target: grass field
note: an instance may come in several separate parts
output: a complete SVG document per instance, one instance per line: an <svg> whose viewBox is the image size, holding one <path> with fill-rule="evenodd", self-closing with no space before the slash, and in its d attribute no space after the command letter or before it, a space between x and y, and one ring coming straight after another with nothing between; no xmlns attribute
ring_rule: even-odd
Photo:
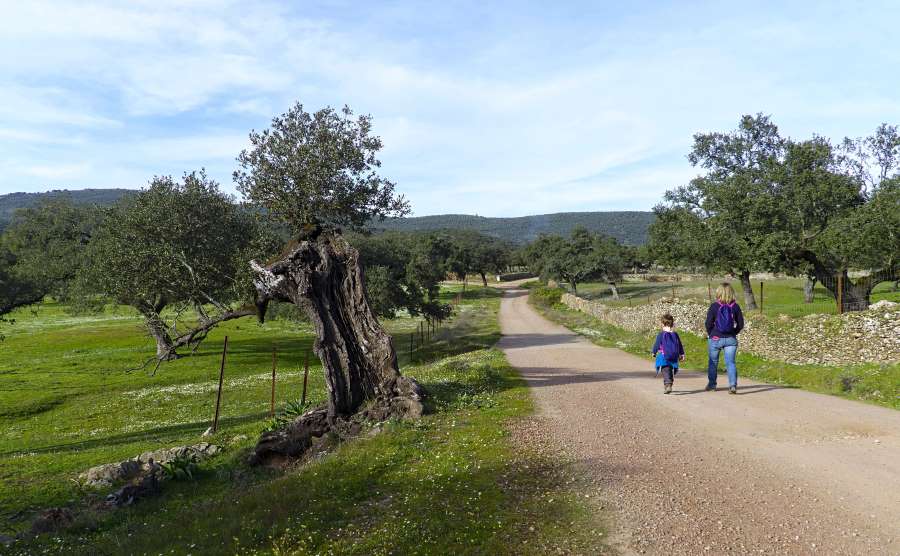
<svg viewBox="0 0 900 556"><path fill-rule="evenodd" d="M587 283L578 285L578 296L590 299L600 299L612 306L625 306L645 304L651 299L657 299L674 295L678 298L707 303L711 290L714 296L715 287L723 281L731 282L737 293L739 303L745 304L743 293L737 280L720 277L712 277L708 280L700 280L669 282L626 281L618 285L620 300L613 300L608 283ZM817 282L812 303L804 303L803 288L803 280L790 278L762 280L753 280L752 287L758 304L762 300L764 313L773 316L783 314L795 317L816 313L825 314L836 314L836 304L830 292ZM878 285L873 292L871 301L876 302L885 299L900 303L900 291L893 291L893 283L885 282ZM560 284L569 289L570 285ZM762 299L760 294L761 283L762 285Z"/></svg>
<svg viewBox="0 0 900 556"><path fill-rule="evenodd" d="M261 327L249 320L230 323L215 331L194 355L164 365L156 374L123 371L153 353L139 321L125 309L110 310L101 315L71 316L60 305L41 305L35 314L20 311L0 347L0 514L8 536L26 528L36 511L53 506L69 507L76 514L76 525L63 532L16 543L7 548L11 553L160 554L265 554L545 553L558 547L570 552L592 552L602 546L603 532L573 491L565 464L516 445L505 425L533 411L527 389L493 345L500 336L496 317L500 296L495 290L469 287L455 316L428 344L409 354L407 340L419 321L402 317L386 323L395 338L403 372L419 379L430 393L431 413L417 423L388 423L382 432L340 446L305 467L285 471L249 468L242 463L268 419L272 346L278 345L278 401L299 398L302 377L299 369L313 338L307 326L274 320ZM202 464L197 480L166 483L162 495L113 512L98 507L105 492L84 491L71 480L90 466L128 458L150 449L196 443L212 417L222 338L229 335L229 346L220 430L210 441L226 447L226 453ZM315 402L324 400L324 382L317 361L311 360L310 397ZM443 292L448 300L457 293L452 288Z"/></svg>
<svg viewBox="0 0 900 556"><path fill-rule="evenodd" d="M797 365L767 360L739 350L738 359L739 376L748 377L769 383L801 388L817 392L831 394L900 409L900 364L889 365L869 364L841 367L832 367L817 365ZM583 313L572 310L559 302L560 289L532 287L530 301L544 316L561 324L582 335L599 345L618 348L648 359L648 372L652 372L652 360L648 354L656 333L632 332L609 324ZM706 372L707 358L707 340L682 330L681 334L687 357L682 369Z"/></svg>

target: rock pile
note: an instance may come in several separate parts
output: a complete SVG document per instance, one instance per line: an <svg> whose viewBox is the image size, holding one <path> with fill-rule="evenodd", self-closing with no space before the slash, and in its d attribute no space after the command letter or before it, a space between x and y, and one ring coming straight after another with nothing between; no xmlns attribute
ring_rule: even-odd
<svg viewBox="0 0 900 556"><path fill-rule="evenodd" d="M97 488L108 487L119 482L156 473L160 466L182 458L189 458L198 462L209 458L219 453L222 449L215 445L204 442L196 445L178 447L146 452L134 458L114 463L100 465L91 468L79 475L79 481L84 485Z"/></svg>
<svg viewBox="0 0 900 556"><path fill-rule="evenodd" d="M811 315L799 318L792 318L782 315L774 319L754 313L745 315L746 327L740 336L742 349L765 358L800 364L844 365L866 363L895 363L900 361L900 304L882 300L872 305L868 310L837 315ZM704 322L708 306L675 298L662 298L649 305L615 308L594 300L588 300L566 293L560 301L567 306L624 329L636 332L648 332L658 329L660 315L667 312L674 316L679 329L705 337Z"/></svg>

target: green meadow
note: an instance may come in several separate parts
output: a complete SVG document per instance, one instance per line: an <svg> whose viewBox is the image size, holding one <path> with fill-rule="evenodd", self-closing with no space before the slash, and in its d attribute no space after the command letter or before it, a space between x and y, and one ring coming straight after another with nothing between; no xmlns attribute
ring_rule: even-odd
<svg viewBox="0 0 900 556"><path fill-rule="evenodd" d="M64 306L50 303L14 315L16 323L4 326L0 354L0 513L7 537L27 529L36 512L51 507L68 507L76 523L62 531L16 542L5 548L12 553L157 554L313 554L472 553L541 554L558 548L572 553L601 550L604 533L573 489L569 462L519 445L509 432L511 425L534 411L526 387L497 349L499 292L470 286L453 316L428 343L410 353L409 340L420 322L407 316L385 322L394 338L403 372L417 378L429 392L429 414L416 423L391 422L350 442L335 444L308 464L281 470L247 467L245 461L260 432L269 425L272 349L277 349L277 398L279 405L300 398L303 362L314 338L307 325L279 319L260 325L249 319L231 322L214 331L195 353L158 368L129 371L154 353L137 317L124 308L110 308L99 314L71 315ZM81 488L74 479L90 466L131 458L147 450L205 441L225 447L224 454L202 463L193 481L166 481L160 495L111 511L101 503L107 492ZM229 338L219 431L212 437L201 438L213 415L222 345L225 335ZM314 404L325 400L323 372L313 356L310 360L309 397ZM449 287L442 294L448 302L459 292Z"/></svg>

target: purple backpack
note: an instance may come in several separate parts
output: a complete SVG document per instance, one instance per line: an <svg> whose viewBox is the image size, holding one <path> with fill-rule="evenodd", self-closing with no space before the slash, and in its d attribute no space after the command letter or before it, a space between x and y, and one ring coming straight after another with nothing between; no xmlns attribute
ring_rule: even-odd
<svg viewBox="0 0 900 556"><path fill-rule="evenodd" d="M678 338L675 333L664 331L661 341L660 350L668 362L675 362L679 359L680 353Z"/></svg>
<svg viewBox="0 0 900 556"><path fill-rule="evenodd" d="M734 314L734 310L735 302L725 304L718 302L719 308L718 306L715 322L715 329L724 334L734 334L736 330L736 324Z"/></svg>

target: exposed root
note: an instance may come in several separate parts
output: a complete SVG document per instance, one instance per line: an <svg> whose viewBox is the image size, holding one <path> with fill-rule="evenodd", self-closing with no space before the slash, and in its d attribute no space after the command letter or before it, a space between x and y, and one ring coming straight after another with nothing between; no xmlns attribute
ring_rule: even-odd
<svg viewBox="0 0 900 556"><path fill-rule="evenodd" d="M327 407L320 407L307 412L282 429L263 432L248 461L249 465L261 465L280 466L303 458L316 443L321 438L327 434L333 434L343 441L357 436L363 429L363 424L367 422L382 422L390 419L413 420L420 418L424 412L423 400L425 393L421 386L413 379L408 377L399 377L392 392L392 397L374 400L357 413L346 418L329 418Z"/></svg>

